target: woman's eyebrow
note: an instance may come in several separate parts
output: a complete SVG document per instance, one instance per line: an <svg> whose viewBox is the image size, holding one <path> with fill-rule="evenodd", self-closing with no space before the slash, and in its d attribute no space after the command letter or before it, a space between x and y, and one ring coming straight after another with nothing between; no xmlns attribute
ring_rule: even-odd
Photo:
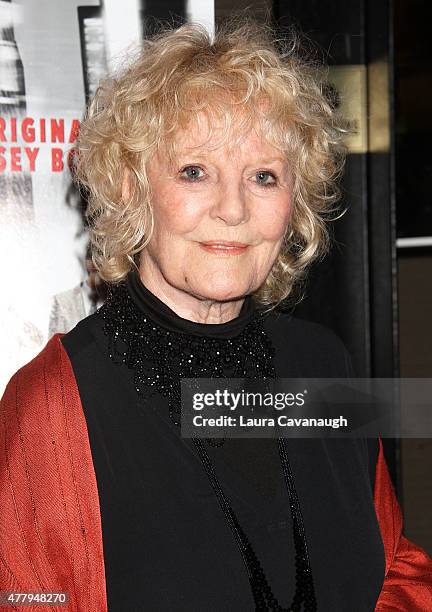
<svg viewBox="0 0 432 612"><path fill-rule="evenodd" d="M176 161L189 157L193 157L197 159L207 159L212 157L211 152L213 151L187 149L176 152L178 153L175 156ZM251 162L253 163L270 163L279 162L284 164L289 162L286 158L281 156L267 157L258 157Z"/></svg>
<svg viewBox="0 0 432 612"><path fill-rule="evenodd" d="M189 163L194 164L214 162L218 163L218 156L214 157L214 151L205 149L204 147L199 147L195 148L191 147L179 148L175 153L172 160L173 166L173 170L177 167ZM281 164L282 168L282 171L289 169L289 162L287 158L281 155L267 155L263 154L262 156L258 155L253 159L245 160L246 165L248 168L274 164Z"/></svg>

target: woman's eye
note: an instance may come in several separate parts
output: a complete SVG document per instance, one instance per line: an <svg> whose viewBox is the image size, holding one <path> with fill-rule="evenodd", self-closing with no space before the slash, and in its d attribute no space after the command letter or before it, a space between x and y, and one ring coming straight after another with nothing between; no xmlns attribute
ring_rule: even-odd
<svg viewBox="0 0 432 612"><path fill-rule="evenodd" d="M202 178L202 175L199 173L203 173L203 169L198 166L187 166L180 171L180 176L184 179L191 181L195 181Z"/></svg>
<svg viewBox="0 0 432 612"><path fill-rule="evenodd" d="M266 171L258 171L255 175L256 180L257 184L258 184L265 187L271 187L276 185L277 184L277 180L274 174L270 172Z"/></svg>

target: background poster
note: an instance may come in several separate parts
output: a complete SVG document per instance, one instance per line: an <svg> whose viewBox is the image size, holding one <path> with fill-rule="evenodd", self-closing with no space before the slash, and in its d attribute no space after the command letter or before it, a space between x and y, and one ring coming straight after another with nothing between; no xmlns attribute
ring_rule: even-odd
<svg viewBox="0 0 432 612"><path fill-rule="evenodd" d="M87 283L88 273L85 263L87 236L83 230L82 207L68 168L68 153L73 146L87 99L107 69L115 68L116 59L124 49L137 43L143 32L144 7L139 0L33 0L0 1L0 253L2 281L0 295L0 336L3 342L0 357L0 396L13 373L40 352L53 333L67 331L96 307ZM214 18L213 2L195 0L184 4L183 18L201 21L210 27ZM171 3L167 1L165 9L168 18ZM174 9L178 15L178 2Z"/></svg>

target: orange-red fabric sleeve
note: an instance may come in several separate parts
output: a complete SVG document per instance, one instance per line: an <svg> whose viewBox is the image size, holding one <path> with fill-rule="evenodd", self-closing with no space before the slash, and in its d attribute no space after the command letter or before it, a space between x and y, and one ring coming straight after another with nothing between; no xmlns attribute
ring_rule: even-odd
<svg viewBox="0 0 432 612"><path fill-rule="evenodd" d="M15 373L9 382L0 403L0 591L29 592L68 592L70 600L66 605L22 605L9 607L20 612L107 612L101 521L97 487L85 419L72 366L60 340L62 334L56 334L35 358Z"/></svg>
<svg viewBox="0 0 432 612"><path fill-rule="evenodd" d="M403 522L401 510L398 503L385 459L381 439L379 439L379 453L377 462L374 495L374 503L385 551L385 574L384 583L375 610L381 612L432 612L432 560L422 548L409 540L402 534Z"/></svg>

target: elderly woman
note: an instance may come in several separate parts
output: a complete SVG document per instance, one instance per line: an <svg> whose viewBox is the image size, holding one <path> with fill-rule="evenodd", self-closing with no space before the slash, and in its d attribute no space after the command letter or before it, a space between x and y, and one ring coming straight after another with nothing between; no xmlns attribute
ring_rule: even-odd
<svg viewBox="0 0 432 612"><path fill-rule="evenodd" d="M402 536L402 516L392 488L379 439L202 439L181 437L180 378L245 377L349 377L350 359L342 343L329 329L298 319L277 307L289 297L308 266L328 245L324 218L339 195L335 182L344 162L337 116L294 45L276 43L267 29L248 23L218 31L213 42L203 28L192 24L165 31L144 42L141 54L120 74L100 86L80 131L76 172L88 198L94 263L111 290L105 305L66 334L56 334L36 358L13 375L2 402L1 577L2 590L68 592L69 606L59 608L78 612L272 610L343 612L382 610L432 610L432 564L425 552Z"/></svg>

